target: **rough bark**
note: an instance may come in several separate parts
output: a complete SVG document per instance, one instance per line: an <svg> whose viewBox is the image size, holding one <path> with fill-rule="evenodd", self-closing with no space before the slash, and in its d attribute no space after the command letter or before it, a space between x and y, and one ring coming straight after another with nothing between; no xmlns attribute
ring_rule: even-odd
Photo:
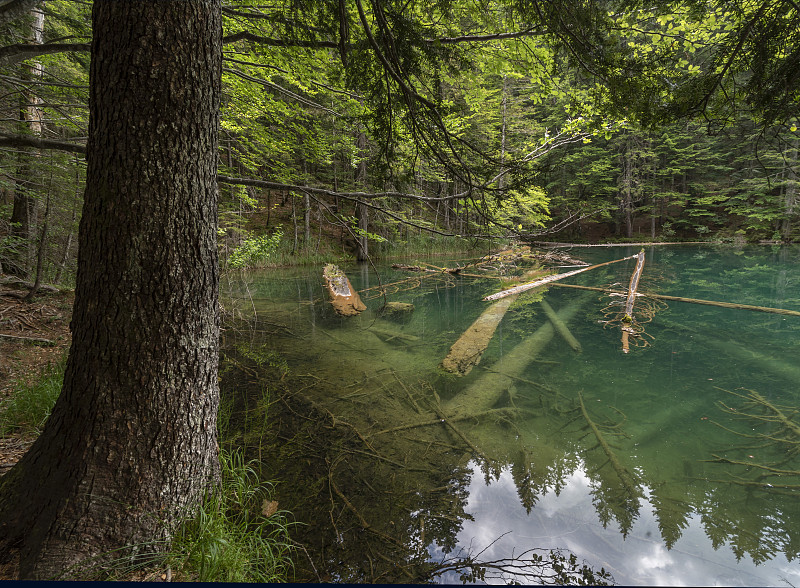
<svg viewBox="0 0 800 588"><path fill-rule="evenodd" d="M221 9L219 0L184 2L95 0L94 4L87 181L84 208L79 233L78 271L72 324L73 336L62 392L40 437L17 465L0 480L0 554L19 546L21 578L79 577L90 564L158 550L182 514L200 499L207 483L217 475L216 417L218 405L218 271L216 249L216 157L221 67Z"/></svg>

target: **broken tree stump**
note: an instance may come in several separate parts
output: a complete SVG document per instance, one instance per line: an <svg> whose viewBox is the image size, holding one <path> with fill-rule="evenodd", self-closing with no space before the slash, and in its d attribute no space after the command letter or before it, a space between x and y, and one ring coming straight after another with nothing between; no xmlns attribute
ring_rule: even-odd
<svg viewBox="0 0 800 588"><path fill-rule="evenodd" d="M353 288L347 276L335 264L328 264L324 267L323 274L325 284L330 296L332 305L336 313L345 316L353 316L358 314L366 309L358 294Z"/></svg>

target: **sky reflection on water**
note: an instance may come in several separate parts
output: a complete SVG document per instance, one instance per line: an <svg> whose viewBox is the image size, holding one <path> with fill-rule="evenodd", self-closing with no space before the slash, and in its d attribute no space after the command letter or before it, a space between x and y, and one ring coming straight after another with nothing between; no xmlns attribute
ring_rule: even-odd
<svg viewBox="0 0 800 588"><path fill-rule="evenodd" d="M570 550L598 571L602 566L612 573L617 584L631 585L686 586L800 586L800 566L787 560L783 554L758 566L747 556L738 561L731 548L726 545L714 550L697 514L692 515L683 534L672 549L668 550L661 539L656 518L651 507L644 504L628 537L624 539L615 521L603 528L591 499L590 481L581 467L571 474L559 496L552 492L544 494L529 516L520 502L512 475L508 469L488 485L478 465L473 463L473 474L466 511L475 519L466 520L458 537L459 546L476 553L484 549L480 559L488 561L508 557L532 547L562 548ZM441 578L444 583L460 583L456 574ZM441 552L434 546L431 552L434 559L441 558Z"/></svg>

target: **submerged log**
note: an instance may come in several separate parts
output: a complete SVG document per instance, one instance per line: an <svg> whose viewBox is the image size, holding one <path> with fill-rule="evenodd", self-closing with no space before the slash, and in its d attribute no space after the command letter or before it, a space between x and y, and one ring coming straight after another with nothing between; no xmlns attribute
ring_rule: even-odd
<svg viewBox="0 0 800 588"><path fill-rule="evenodd" d="M397 322L404 323L409 321L412 317L415 307L412 303L394 302L388 302L378 310L378 315L383 318Z"/></svg>
<svg viewBox="0 0 800 588"><path fill-rule="evenodd" d="M387 342L397 339L409 342L415 342L419 340L418 336L408 334L394 330L391 330L373 326L367 330L374 333Z"/></svg>
<svg viewBox="0 0 800 588"><path fill-rule="evenodd" d="M637 483L635 475L622 465L598 426L591 418L585 406L582 395L579 391L578 395L581 413L603 452L617 475L623 487L626 491L630 499L638 499L641 495L641 490Z"/></svg>
<svg viewBox="0 0 800 588"><path fill-rule="evenodd" d="M331 303L335 311L342 316L352 316L358 314L366 309L358 294L353 288L347 276L334 264L327 264L324 268L323 273L323 277L331 299Z"/></svg>
<svg viewBox="0 0 800 588"><path fill-rule="evenodd" d="M492 408L514 383L513 377L519 377L525 369L545 347L556 333L552 323L548 321L495 363L492 367L493 371L482 375L463 391L444 405L445 412L452 418L483 411ZM556 314L565 323L576 315L581 306L582 300L574 300Z"/></svg>
<svg viewBox="0 0 800 588"><path fill-rule="evenodd" d="M496 329L509 307L515 300L517 296L510 296L489 306L472 324L451 347L448 354L442 362L441 367L449 372L459 375L466 375L472 370L473 366L478 364Z"/></svg>
<svg viewBox="0 0 800 588"><path fill-rule="evenodd" d="M557 314L545 300L541 300L541 305L548 319L559 334L570 346L575 352L582 352L582 347L580 343L572 334L565 323L559 318Z"/></svg>

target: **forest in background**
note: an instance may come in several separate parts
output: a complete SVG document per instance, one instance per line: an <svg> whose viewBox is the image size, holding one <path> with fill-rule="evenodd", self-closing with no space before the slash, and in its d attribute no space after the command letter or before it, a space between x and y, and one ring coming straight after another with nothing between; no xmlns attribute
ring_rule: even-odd
<svg viewBox="0 0 800 588"><path fill-rule="evenodd" d="M348 256L358 259L432 247L466 247L488 239L556 240L578 242L605 240L650 240L795 241L800 231L797 202L798 142L796 101L778 102L769 84L786 73L757 70L759 59L745 59L749 44L757 44L776 69L793 67L797 13L788 2L705 7L700 3L660 3L648 10L606 11L602 38L576 39L608 51L593 64L540 24L550 18L570 19L578 37L586 14L565 3L533 24L520 21L508 3L462 1L425 6L400 3L254 3L237 0L224 3L223 95L219 158L219 244L224 264L230 267L261 266L279 249L282 261ZM0 61L0 269L5 273L52 283L73 283L85 174L84 150L88 129L89 44L91 40L91 3L69 0L30 3L27 17L2 23ZM755 30L766 16L774 10L775 30ZM753 103L753 83L760 83L761 103Z"/></svg>

